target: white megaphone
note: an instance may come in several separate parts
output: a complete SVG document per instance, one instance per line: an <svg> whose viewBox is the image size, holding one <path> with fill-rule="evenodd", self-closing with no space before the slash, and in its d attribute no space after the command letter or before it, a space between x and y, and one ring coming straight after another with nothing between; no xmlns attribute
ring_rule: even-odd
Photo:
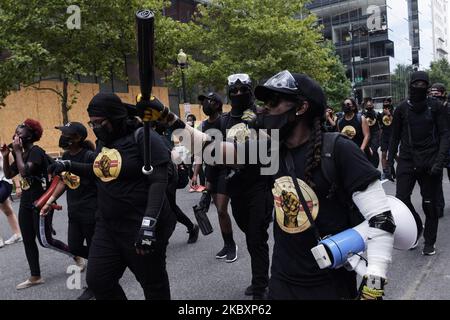
<svg viewBox="0 0 450 320"><path fill-rule="evenodd" d="M349 270L354 270L360 274L365 274L366 263L360 256L366 249L367 237L369 228L368 221L364 221L360 225L324 239L315 247L311 250L320 268L338 268L344 266ZM394 234L394 248L401 250L408 250L414 245L418 237L418 231L416 222L409 208L400 200L393 196L387 195L387 196L396 227Z"/></svg>

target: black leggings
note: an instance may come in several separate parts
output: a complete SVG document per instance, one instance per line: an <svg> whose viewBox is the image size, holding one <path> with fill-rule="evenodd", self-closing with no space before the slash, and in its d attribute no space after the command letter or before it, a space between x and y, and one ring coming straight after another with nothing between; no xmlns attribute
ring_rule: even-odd
<svg viewBox="0 0 450 320"><path fill-rule="evenodd" d="M178 176L179 175L175 174L174 175L169 182L167 186L166 194L167 198L170 208L176 216L177 222L179 222L187 227L188 231L192 230L194 226L194 225L190 219L184 213L178 206L176 203L176 196Z"/></svg>
<svg viewBox="0 0 450 320"><path fill-rule="evenodd" d="M69 220L68 235L68 245L70 250L74 255L82 257L88 259L89 249L91 244L95 229L95 223L81 223L83 222ZM87 246L84 245L84 240L86 240Z"/></svg>
<svg viewBox="0 0 450 320"><path fill-rule="evenodd" d="M40 276L39 253L35 239L37 237L41 246L63 253L72 257L74 256L70 252L69 247L64 243L52 237L53 230L52 225L53 213L51 210L46 217L42 217L31 207L22 204L21 202L19 213L19 224L22 234L25 251L27 259L31 272L31 276Z"/></svg>

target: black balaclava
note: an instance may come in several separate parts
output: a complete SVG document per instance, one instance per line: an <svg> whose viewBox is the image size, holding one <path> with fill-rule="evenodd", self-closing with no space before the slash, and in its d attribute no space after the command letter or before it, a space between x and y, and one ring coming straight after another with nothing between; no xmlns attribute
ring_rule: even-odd
<svg viewBox="0 0 450 320"><path fill-rule="evenodd" d="M217 113L216 102L212 100L208 99L204 99L202 103L202 107L203 113L209 117Z"/></svg>
<svg viewBox="0 0 450 320"><path fill-rule="evenodd" d="M409 89L410 90L409 99L412 105L411 109L415 112L419 113L424 111L426 109L427 105L426 101L429 82L429 78L427 73L423 71L417 71L411 74L411 79ZM427 86L423 88L417 88L412 85L417 81L422 81L426 82Z"/></svg>
<svg viewBox="0 0 450 320"><path fill-rule="evenodd" d="M231 111L231 115L235 117L241 117L244 111L250 108L254 105L254 97L251 85L243 84L238 80L234 85L229 86L228 91L228 95L230 99L231 103L232 110ZM246 87L247 91L238 95L233 95L229 92L237 87Z"/></svg>
<svg viewBox="0 0 450 320"><path fill-rule="evenodd" d="M104 117L108 119L112 126L112 130L106 126L103 126L93 129L96 137L106 145L125 135L127 132L127 127L126 120L128 116L128 110L117 95L109 93L98 93L91 101L87 109L89 116Z"/></svg>

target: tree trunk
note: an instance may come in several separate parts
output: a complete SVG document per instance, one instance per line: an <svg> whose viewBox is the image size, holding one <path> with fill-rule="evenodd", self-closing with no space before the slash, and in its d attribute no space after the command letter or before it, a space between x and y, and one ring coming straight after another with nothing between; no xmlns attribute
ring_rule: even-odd
<svg viewBox="0 0 450 320"><path fill-rule="evenodd" d="M61 108L63 119L63 123L64 125L68 123L69 122L68 115L68 108L67 104L68 100L68 78L64 78L63 83L63 92L61 104Z"/></svg>

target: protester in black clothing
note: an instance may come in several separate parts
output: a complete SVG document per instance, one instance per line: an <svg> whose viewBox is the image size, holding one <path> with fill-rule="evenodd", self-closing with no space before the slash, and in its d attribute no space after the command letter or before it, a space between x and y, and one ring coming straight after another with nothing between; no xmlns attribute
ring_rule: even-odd
<svg viewBox="0 0 450 320"><path fill-rule="evenodd" d="M358 107L355 100L352 98L345 99L342 108L343 113L344 111L344 116L339 120L337 125L338 131L350 138L354 142L355 142L360 149L365 152L366 156L370 158L374 155L369 145L370 137L370 130L366 118L358 112Z"/></svg>
<svg viewBox="0 0 450 320"><path fill-rule="evenodd" d="M38 212L33 208L33 203L41 197L45 191L43 186L48 185L47 174L48 159L44 150L38 146L33 144L41 139L43 131L41 124L37 120L27 119L17 127L14 135L12 146L14 159L13 163L9 164L9 155L10 149L6 146L2 147L4 171L7 178L11 178L19 174L22 191L19 212L19 223L22 234L25 251L31 273L31 277L25 281L17 285L15 289L24 289L36 285L44 283L40 270L39 259L39 252L35 241L37 237L40 244L44 247L55 250L73 257L69 250L68 246L60 241L53 239L52 235L53 231L52 224L53 210L45 217L40 217Z"/></svg>
<svg viewBox="0 0 450 320"><path fill-rule="evenodd" d="M322 148L323 134L321 130L321 121L326 103L325 95L322 89L314 80L303 74L292 74L288 71L283 71L270 79L262 86L258 86L255 91L256 98L265 102L266 108L261 121L269 129L280 129L281 150L280 155L280 168L274 179L273 192L275 201L276 219L274 226L274 245L271 276L269 288L269 298L276 299L349 299L356 297L356 277L354 272L349 272L342 268L335 270L320 270L310 250L317 245L315 233L299 203L299 199L291 176L295 175L299 179L303 195L311 205L310 209L315 220L316 231L323 237L331 234L335 234L350 227L351 215L356 214L350 208L348 202L334 195L330 197L330 187L321 170ZM348 199L352 199L370 226L367 254L368 258L367 282L362 291L362 298L380 298L383 292L383 285L393 246L393 233L395 226L386 197L379 180L379 172L372 167L362 152L349 139L339 136L334 147L334 160L339 181L335 181ZM293 171L288 170L288 158L292 159Z"/></svg>
<svg viewBox="0 0 450 320"><path fill-rule="evenodd" d="M444 84L440 83L436 83L431 86L430 91L430 95L436 98L442 102L444 107L447 111L448 125L450 125L450 116L449 107L447 99L447 94L446 89ZM436 209L438 213L438 217L441 218L445 215L444 214L445 202L442 185L443 175L442 173L439 178L440 180L437 191L437 196ZM447 160L447 166L450 160L450 157ZM448 154L450 155L450 148ZM447 167L448 172L450 169Z"/></svg>
<svg viewBox="0 0 450 320"><path fill-rule="evenodd" d="M216 259L224 259L230 263L237 260L237 256L236 245L234 240L231 220L228 211L229 198L226 191L226 182L225 180L226 172L225 168L220 168L206 164L205 170L206 182L206 190L212 197L217 210L220 229L224 242L224 246L216 255ZM201 95L197 98L201 102L203 112L209 117L202 122L200 128L201 132L206 132L211 129L219 130L222 113L222 109L223 103L221 97L216 93L210 93L206 95ZM197 183L197 176L200 171L203 164L199 163L194 165L194 172L192 180L193 184Z"/></svg>
<svg viewBox="0 0 450 320"><path fill-rule="evenodd" d="M264 86L258 86L255 92L256 97L266 103L265 114L257 116L257 126L271 130L278 130L280 139L283 143L283 150L277 155L283 160L288 151L292 154L295 167L295 175L302 180L301 185L310 204L310 208L316 218L315 222L321 236L337 233L352 226L350 221L358 217L350 208L346 199L330 197L330 186L320 170L322 138L321 125L325 104L325 95L319 85L307 76L283 71L267 81ZM310 250L317 245L317 240L300 205L299 200L283 161L280 161L280 168L275 177L273 192L276 210L276 222L274 226L274 235L275 243L272 262L272 275L269 287L269 296L274 299L339 299L356 297L356 274L343 269L333 270L320 270ZM335 145L335 165L338 173L340 190L344 192L351 198L365 218L369 221L368 260L368 268L360 296L367 299L382 298L388 265L391 258L395 225L377 172L354 143L339 135ZM164 108L153 108L154 115L176 128L185 128L196 142L204 142L211 138L183 124L172 113L164 118ZM235 143L224 142L222 147L226 155L236 153Z"/></svg>
<svg viewBox="0 0 450 320"><path fill-rule="evenodd" d="M364 105L364 109L363 114L367 121L370 131L370 136L369 145L373 155L369 159L374 166L377 169L380 161L379 158L378 150L380 146L381 132L380 128L381 130L382 115L374 110L374 106L373 102L371 98L367 98Z"/></svg>
<svg viewBox="0 0 450 320"><path fill-rule="evenodd" d="M333 110L331 107L327 107L325 113L325 119L324 128L326 132L336 132L337 130L337 123L338 119Z"/></svg>
<svg viewBox="0 0 450 320"><path fill-rule="evenodd" d="M394 109L391 98L386 98L383 102L383 111L381 121L381 158L383 173L383 179L384 179L388 170L388 164L387 157L389 146L389 142L391 137L392 131L392 125L393 119ZM394 173L393 167L390 172Z"/></svg>
<svg viewBox="0 0 450 320"><path fill-rule="evenodd" d="M143 130L139 128L141 124L128 116L128 110L117 95L100 93L91 100L87 109L90 119L89 124L97 137L97 156L91 165L64 160L50 166L50 172L58 175L65 170L82 177L95 177L97 182L98 204L96 227L89 254L89 264L87 270L87 282L90 289L94 292L96 299L126 299L126 295L118 282L127 267L131 270L142 287L146 299L170 299L169 281L166 269L166 250L169 239L174 229L176 220L167 200L166 194L170 153L161 136L151 130L150 134L152 174L147 176L142 173L143 162ZM153 96L151 101L158 101Z"/></svg>
<svg viewBox="0 0 450 320"><path fill-rule="evenodd" d="M425 223L424 236L425 241L422 253L426 255L435 255L435 247L438 225L438 214L436 210L436 193L448 151L449 141L448 136L448 126L444 107L438 99L432 98L427 98L427 92L429 85L428 73L419 70L411 75L409 99L401 103L396 109L394 113L393 130L389 148L388 161L388 169L393 165L399 142L400 146L396 176L397 182L396 197L403 201L413 213L419 230L422 231L422 222L411 202L411 196L416 180L419 184L422 197L422 207L426 217Z"/></svg>
<svg viewBox="0 0 450 320"><path fill-rule="evenodd" d="M51 206L66 190L69 222L68 231L68 245L71 252L80 257L87 259L95 228L95 215L97 208L97 188L93 177L85 178L81 178L68 172L63 172L61 175L62 179L53 193L41 210L41 216L45 216L51 210ZM63 126L54 127L62 132L59 141L59 147L65 151L61 159L82 163L93 163L95 156L95 147L90 141L86 140L87 136L87 130L85 126L78 122L70 122ZM78 299L81 300L90 300L93 296L92 291L87 288ZM81 272L85 269L85 263L81 259ZM84 245L85 240L87 245Z"/></svg>

